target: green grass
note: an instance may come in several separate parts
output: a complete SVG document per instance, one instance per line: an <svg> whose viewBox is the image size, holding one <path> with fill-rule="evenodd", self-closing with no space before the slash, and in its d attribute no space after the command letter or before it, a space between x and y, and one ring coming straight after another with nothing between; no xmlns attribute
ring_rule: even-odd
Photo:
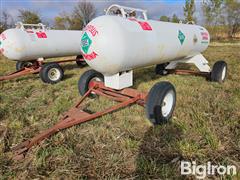
<svg viewBox="0 0 240 180"><path fill-rule="evenodd" d="M194 160L202 164L210 161L214 164L235 164L239 170L240 164L239 154L240 150L240 59L239 44L232 45L221 43L213 43L204 54L212 66L216 60L225 59L229 66L228 79L224 84L212 83L201 77L173 75L163 77L155 75L153 66L134 71L134 88L147 92L157 82L167 80L174 84L177 92L177 105L171 123L155 127L146 119L144 108L134 105L84 124L78 125L58 133L31 150L24 161L15 162L11 160L10 148L28 138L56 123L62 114L75 104L79 97L77 86L77 82L81 74L91 68L87 67L82 69L73 63L64 64L65 74L65 79L58 84L50 85L42 83L37 75L31 75L8 81L0 82L0 179L14 179L47 178L85 179L89 178L100 179L120 179L124 178L141 179L176 179L180 177L180 160ZM15 70L15 63L0 57L0 76ZM90 101L90 109L98 110L115 103L102 98ZM239 175L232 178L239 179Z"/></svg>

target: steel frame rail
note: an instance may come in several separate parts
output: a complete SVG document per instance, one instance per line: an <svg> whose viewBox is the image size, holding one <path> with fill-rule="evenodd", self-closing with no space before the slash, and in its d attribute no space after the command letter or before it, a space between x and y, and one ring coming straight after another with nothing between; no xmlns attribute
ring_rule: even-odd
<svg viewBox="0 0 240 180"><path fill-rule="evenodd" d="M2 76L0 76L0 81L9 80L16 78L21 77L26 75L39 73L42 68L43 65L49 63L56 63L60 64L68 62L77 61L85 61L82 59L67 59L65 60L49 62L44 63L40 61L37 61L32 65L28 67L26 67L18 71Z"/></svg>
<svg viewBox="0 0 240 180"><path fill-rule="evenodd" d="M139 91L129 88L121 90L114 90L110 88L104 86L102 82L91 81L89 85L89 90L85 94L78 102L76 105L67 112L65 114L60 120L60 121L50 128L44 131L32 138L23 142L12 149L15 155L14 158L15 160L19 160L24 158L31 147L38 144L45 139L58 132L64 129L89 121L93 120L102 116L120 109L130 105L136 103L142 106L144 105L148 94L137 92ZM119 102L119 103L99 112L91 113L84 111L82 104L84 100L88 97L93 94L93 93L113 100Z"/></svg>

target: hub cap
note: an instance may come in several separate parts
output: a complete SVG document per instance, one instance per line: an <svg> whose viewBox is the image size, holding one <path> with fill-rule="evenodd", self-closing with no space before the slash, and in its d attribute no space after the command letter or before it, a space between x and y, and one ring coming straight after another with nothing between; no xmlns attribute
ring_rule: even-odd
<svg viewBox="0 0 240 180"><path fill-rule="evenodd" d="M172 90L170 90L165 96L163 100L163 101L162 105L161 110L163 117L167 117L170 113L173 107L174 101L174 91Z"/></svg>
<svg viewBox="0 0 240 180"><path fill-rule="evenodd" d="M60 77L61 75L60 71L56 68L53 68L48 71L48 75L49 79L53 81L57 81Z"/></svg>
<svg viewBox="0 0 240 180"><path fill-rule="evenodd" d="M24 65L24 67L28 67L33 65L34 64L30 62L26 62Z"/></svg>

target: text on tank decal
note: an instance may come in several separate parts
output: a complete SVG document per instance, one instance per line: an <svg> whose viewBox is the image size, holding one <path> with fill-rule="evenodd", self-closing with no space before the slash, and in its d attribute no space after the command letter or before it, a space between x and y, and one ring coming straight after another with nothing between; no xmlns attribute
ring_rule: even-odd
<svg viewBox="0 0 240 180"><path fill-rule="evenodd" d="M87 25L84 30L85 31L89 31L91 33L93 37L97 34L98 34L98 32L94 26L92 25Z"/></svg>
<svg viewBox="0 0 240 180"><path fill-rule="evenodd" d="M4 33L3 32L0 36L0 37L2 40L6 40L6 37Z"/></svg>
<svg viewBox="0 0 240 180"><path fill-rule="evenodd" d="M98 33L97 29L92 25L88 24L90 25L87 25L84 29L85 32L84 33L81 39L81 44L83 53L82 54L84 58L85 59L90 61L91 60L95 59L97 57L97 53L93 51L94 52L88 53L90 47L92 43L92 39L89 36L89 35L93 37L97 35ZM86 33L89 32L90 34Z"/></svg>
<svg viewBox="0 0 240 180"><path fill-rule="evenodd" d="M206 32L201 32L202 38L202 40L208 40L209 36L208 38L208 33Z"/></svg>
<svg viewBox="0 0 240 180"><path fill-rule="evenodd" d="M206 32L201 32L202 39L201 43L204 44L208 44L209 38L209 34Z"/></svg>
<svg viewBox="0 0 240 180"><path fill-rule="evenodd" d="M83 54L84 59L89 60L89 61L95 59L97 57L97 53L93 52L90 54Z"/></svg>

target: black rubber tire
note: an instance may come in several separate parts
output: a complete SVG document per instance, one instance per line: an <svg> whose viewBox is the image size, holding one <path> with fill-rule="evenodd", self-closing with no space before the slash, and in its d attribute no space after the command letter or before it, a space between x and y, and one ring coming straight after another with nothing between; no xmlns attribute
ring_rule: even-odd
<svg viewBox="0 0 240 180"><path fill-rule="evenodd" d="M64 75L64 72L61 66L57 63L46 63L48 64L44 64L41 69L39 74L41 79L44 83L55 84L62 80ZM54 80L49 77L49 71L53 69L54 67L60 74L58 78Z"/></svg>
<svg viewBox="0 0 240 180"><path fill-rule="evenodd" d="M89 70L87 71L81 75L81 76L78 82L78 87L79 93L82 97L89 89L89 85L90 81L94 79L95 78L99 78L103 83L104 79L104 78L102 74L94 70Z"/></svg>
<svg viewBox="0 0 240 180"><path fill-rule="evenodd" d="M32 65L33 65L34 61L17 61L16 66L16 70L18 71L24 68L24 67L28 67Z"/></svg>
<svg viewBox="0 0 240 180"><path fill-rule="evenodd" d="M167 123L171 118L176 104L176 92L174 86L170 83L166 81L161 82L157 83L151 88L151 89L148 94L148 97L146 103L146 114L148 119L155 125ZM164 116L162 112L162 106L165 96L171 91L173 91L173 101L171 109L167 116Z"/></svg>
<svg viewBox="0 0 240 180"><path fill-rule="evenodd" d="M214 82L224 83L223 82L225 81L227 74L227 63L224 61L217 61L213 66L211 73L210 80ZM224 68L226 71L225 70L225 75L223 78L222 76L224 72Z"/></svg>
<svg viewBox="0 0 240 180"><path fill-rule="evenodd" d="M84 61L86 60L83 61L79 61L78 59L83 59L83 56L82 55L78 55L76 58L76 64L80 67L84 67L88 64Z"/></svg>
<svg viewBox="0 0 240 180"><path fill-rule="evenodd" d="M164 64L160 64L156 65L155 69L155 73L159 75L167 75L167 73L166 69L165 69L168 64L169 63L162 63Z"/></svg>

